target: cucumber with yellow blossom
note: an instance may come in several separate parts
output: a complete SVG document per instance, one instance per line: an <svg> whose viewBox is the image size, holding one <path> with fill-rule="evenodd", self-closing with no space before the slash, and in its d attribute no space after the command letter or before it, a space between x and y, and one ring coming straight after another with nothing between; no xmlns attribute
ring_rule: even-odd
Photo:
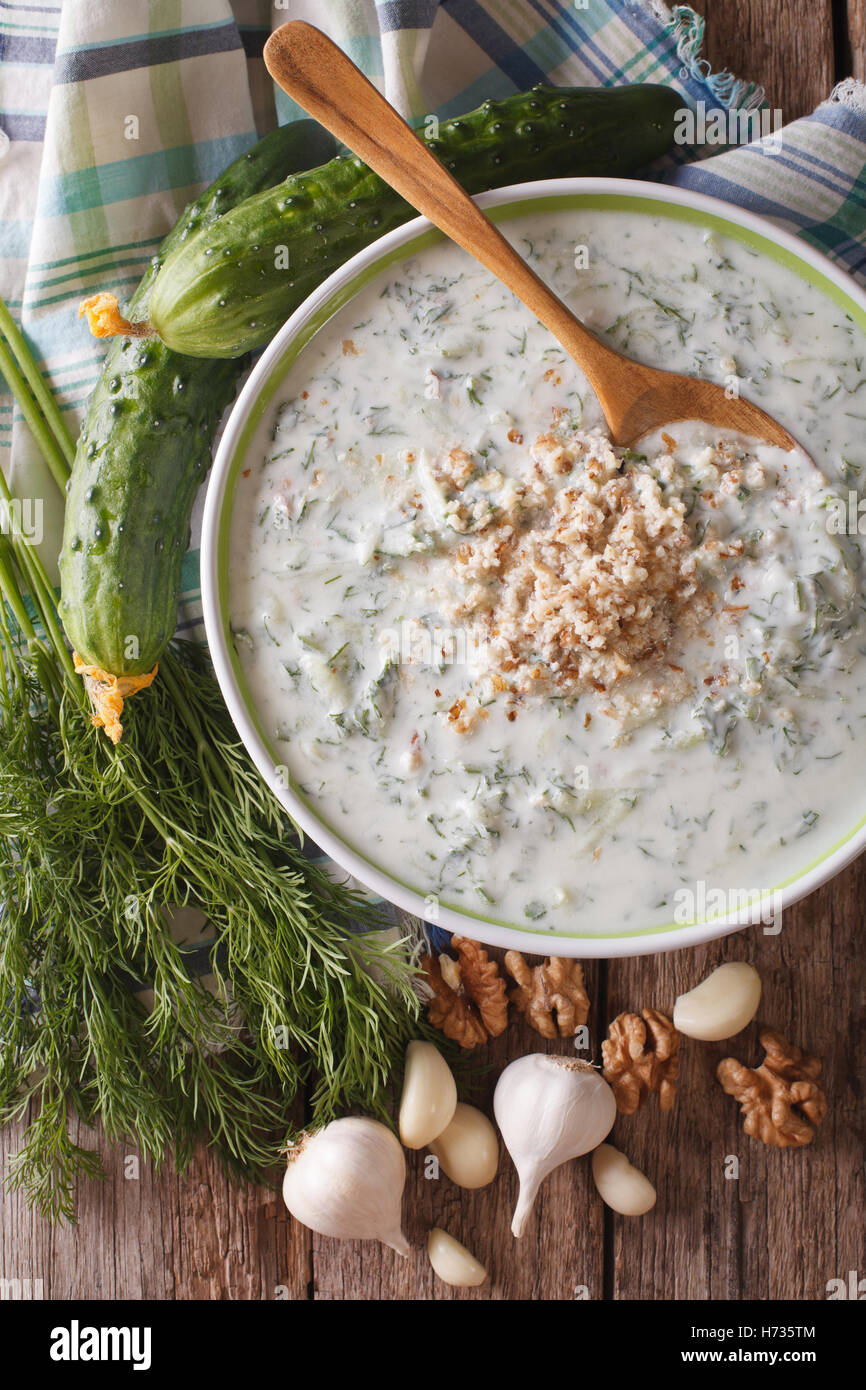
<svg viewBox="0 0 866 1390"><path fill-rule="evenodd" d="M266 343L300 303L337 267L383 234L413 217L415 210L357 157L344 152L320 167L297 174L185 229L162 258L155 277L122 313L113 297L99 294L82 306L96 336L120 336L123 371L112 371L112 354L90 405L79 445L68 506L61 568L64 622L97 707L97 718L116 740L123 699L148 682L174 630L182 560L195 493L207 470L215 427L238 377L238 359ZM643 85L604 89L537 87L443 123L426 142L468 192L548 177L628 173L652 161L671 146L681 100L670 88Z"/></svg>
<svg viewBox="0 0 866 1390"><path fill-rule="evenodd" d="M151 683L158 660L174 630L182 564L194 495L210 464L212 443L222 412L233 396L245 362L208 362L179 356L157 340L143 341L130 334L111 343L99 379L88 401L67 491L65 529L61 558L61 615L94 707L94 719L117 742L124 698ZM315 166L335 153L337 143L317 122L305 118L270 133L231 164L183 213L164 241L126 308L132 316L146 311L158 270L170 253L237 203L284 179L291 170Z"/></svg>

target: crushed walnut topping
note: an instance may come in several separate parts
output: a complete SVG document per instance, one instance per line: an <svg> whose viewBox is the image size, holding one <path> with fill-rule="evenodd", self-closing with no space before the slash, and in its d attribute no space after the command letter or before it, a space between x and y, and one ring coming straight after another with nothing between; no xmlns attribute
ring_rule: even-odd
<svg viewBox="0 0 866 1390"><path fill-rule="evenodd" d="M604 435L547 433L534 441L521 480L510 480L488 507L464 492L471 477L464 455L455 450L439 468L460 488L465 500L453 508L449 520L465 536L453 552L454 591L447 616L475 627L482 663L478 673L517 695L550 692L572 699L586 692L600 695L663 657L674 631L691 631L708 616L713 600L699 584L695 545L685 520L686 504L673 485L664 484L651 468L622 459Z"/></svg>

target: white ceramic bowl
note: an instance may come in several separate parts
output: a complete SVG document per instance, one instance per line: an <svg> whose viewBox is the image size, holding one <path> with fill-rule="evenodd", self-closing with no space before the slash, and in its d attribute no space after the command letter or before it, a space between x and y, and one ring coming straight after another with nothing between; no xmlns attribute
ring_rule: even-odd
<svg viewBox="0 0 866 1390"><path fill-rule="evenodd" d="M228 540L233 484L242 467L253 433L296 355L322 325L386 264L422 249L441 235L420 217L376 241L327 279L288 320L258 361L227 421L210 479L204 512L201 555L201 581L206 631L216 673L232 718L254 762L291 817L333 860L371 890L421 918L426 914L424 897L380 870L356 849L346 844L294 790L273 774L281 759L270 749L246 690L228 627ZM481 196L477 201L495 220L513 215L590 206L653 213L712 227L749 245L797 273L843 307L866 333L866 295L844 271L794 236L780 230L762 218L705 195L634 180L604 179L557 179L508 187ZM673 924L620 935L529 931L440 906L437 924L496 946L582 957L633 956L695 945L740 929L754 920L753 908L683 926ZM775 889L775 901L782 911L838 873L866 847L866 786L859 802L852 796L850 831L818 860L805 863L799 873Z"/></svg>

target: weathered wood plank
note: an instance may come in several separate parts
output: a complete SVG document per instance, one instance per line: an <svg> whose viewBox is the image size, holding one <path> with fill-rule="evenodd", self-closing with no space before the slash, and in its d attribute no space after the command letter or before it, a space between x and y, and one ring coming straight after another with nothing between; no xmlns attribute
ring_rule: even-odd
<svg viewBox="0 0 866 1390"><path fill-rule="evenodd" d="M840 69L836 75L838 80L847 76L852 76L862 81L866 79L866 0L848 0L845 9L846 31L842 36Z"/></svg>
<svg viewBox="0 0 866 1390"><path fill-rule="evenodd" d="M41 1279L44 1298L199 1299L268 1299L287 1296L279 1286L303 1298L313 1278L309 1234L289 1220L281 1199L261 1188L233 1186L206 1152L199 1153L183 1178L169 1164L157 1178L148 1163L136 1160L134 1149L109 1147L103 1136L78 1126L78 1142L101 1153L107 1176L105 1181L80 1186L77 1225L55 1228L28 1209L20 1194L5 1194L0 1209L0 1279ZM20 1141L20 1128L0 1135L0 1172Z"/></svg>
<svg viewBox="0 0 866 1390"><path fill-rule="evenodd" d="M770 107L780 109L785 123L808 113L830 93L834 79L833 7L830 0L749 0L731 4L721 0L693 0L693 7L706 17L705 55L715 70L727 69L764 87Z"/></svg>
<svg viewBox="0 0 866 1390"><path fill-rule="evenodd" d="M722 960L749 959L762 973L764 992L757 1022L734 1040L711 1045L683 1038L679 1095L674 1113L663 1117L652 1100L635 1118L619 1117L613 1138L659 1187L659 1207L641 1222L614 1216L615 1294L619 1298L821 1298L829 1280L863 1264L862 1231L863 1189L863 1121L855 1103L866 1076L863 1054L863 965L859 942L866 869L862 859L836 881L787 913L778 937L755 928L698 950L610 965L610 1014L652 1005L669 1011L677 994L693 986ZM737 1105L722 1093L714 1074L717 1062L728 1054L754 1066L764 1057L757 1040L759 1023L771 1026L822 1058L831 1111L814 1144L800 1151L769 1149L744 1135ZM726 1176L732 1157L739 1161L739 1177Z"/></svg>

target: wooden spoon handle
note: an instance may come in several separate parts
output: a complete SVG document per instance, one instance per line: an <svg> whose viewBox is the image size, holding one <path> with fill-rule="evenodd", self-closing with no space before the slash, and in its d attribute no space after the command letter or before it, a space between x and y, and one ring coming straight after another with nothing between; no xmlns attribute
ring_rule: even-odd
<svg viewBox="0 0 866 1390"><path fill-rule="evenodd" d="M294 100L352 150L406 200L508 286L580 363L591 383L595 384L594 364L612 355L570 312L516 252L450 174L354 64L324 33L304 21L291 21L273 33L263 49L268 72Z"/></svg>

